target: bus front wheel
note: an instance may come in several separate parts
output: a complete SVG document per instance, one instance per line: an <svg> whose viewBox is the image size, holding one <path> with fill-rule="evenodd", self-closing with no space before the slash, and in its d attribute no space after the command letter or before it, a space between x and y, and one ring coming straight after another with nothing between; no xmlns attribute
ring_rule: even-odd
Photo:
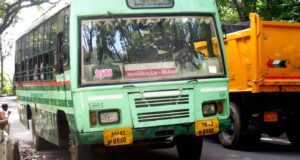
<svg viewBox="0 0 300 160"><path fill-rule="evenodd" d="M87 159L87 160L92 158L91 153L91 147L86 145L79 145L75 144L74 140L71 139L70 142L70 148L69 148L71 155L71 160L82 160Z"/></svg>
<svg viewBox="0 0 300 160"><path fill-rule="evenodd" d="M199 160L201 156L202 146L202 137L190 136L178 136L180 137L175 137L175 141L179 158L181 159L179 160Z"/></svg>

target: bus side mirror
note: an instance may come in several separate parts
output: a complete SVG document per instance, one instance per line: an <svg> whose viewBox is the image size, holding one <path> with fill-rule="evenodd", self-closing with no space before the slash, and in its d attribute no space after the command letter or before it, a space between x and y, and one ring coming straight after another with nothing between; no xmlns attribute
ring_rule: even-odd
<svg viewBox="0 0 300 160"><path fill-rule="evenodd" d="M222 38L227 39L227 29L225 25L222 25L222 31L224 35L224 37Z"/></svg>

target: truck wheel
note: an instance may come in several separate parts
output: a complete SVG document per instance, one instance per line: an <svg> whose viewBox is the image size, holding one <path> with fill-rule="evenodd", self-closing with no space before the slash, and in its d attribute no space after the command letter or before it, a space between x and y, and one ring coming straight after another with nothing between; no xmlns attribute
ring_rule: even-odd
<svg viewBox="0 0 300 160"><path fill-rule="evenodd" d="M289 140L293 146L300 146L300 132L298 131L294 131L288 130L287 132L287 136Z"/></svg>
<svg viewBox="0 0 300 160"><path fill-rule="evenodd" d="M41 137L37 135L36 131L35 130L35 125L33 121L34 120L31 120L32 126L32 131L33 147L37 150L41 150L45 149L45 148L49 143Z"/></svg>
<svg viewBox="0 0 300 160"><path fill-rule="evenodd" d="M241 122L240 111L238 107L238 106L233 103L230 103L230 112L231 126L229 130L220 132L219 136L219 140L224 147L233 148L238 146L240 140L241 132Z"/></svg>
<svg viewBox="0 0 300 160"><path fill-rule="evenodd" d="M295 124L298 123L300 118L296 118L296 116L292 116L294 117L290 117L288 120L287 128L287 132L286 133L288 138L292 145L297 146L297 147L300 146L300 131L298 127L297 129L298 125L299 124Z"/></svg>
<svg viewBox="0 0 300 160"><path fill-rule="evenodd" d="M278 129L277 130L275 129L273 130L272 130L266 133L270 136L273 137L280 137L284 132Z"/></svg>
<svg viewBox="0 0 300 160"><path fill-rule="evenodd" d="M76 145L74 142L74 140L70 140L70 148L69 148L71 156L71 160L90 160L92 158L91 153L91 147L86 145Z"/></svg>
<svg viewBox="0 0 300 160"><path fill-rule="evenodd" d="M231 149L240 148L245 148L250 147L259 142L261 134L259 133L261 132L255 132L253 131L248 133L245 131L243 131L242 126L241 112L239 108L236 104L232 103L230 103L230 116L232 124L229 130L220 132L219 136L219 140L223 146L223 147L228 148L233 148Z"/></svg>
<svg viewBox="0 0 300 160"><path fill-rule="evenodd" d="M175 138L176 148L177 146L177 152L180 160L199 160L201 156L202 146L202 137L190 136L180 136Z"/></svg>

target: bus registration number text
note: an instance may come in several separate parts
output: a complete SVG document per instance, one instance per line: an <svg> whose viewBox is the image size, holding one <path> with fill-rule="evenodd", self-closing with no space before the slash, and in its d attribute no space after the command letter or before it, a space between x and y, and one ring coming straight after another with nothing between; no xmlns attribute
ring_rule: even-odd
<svg viewBox="0 0 300 160"><path fill-rule="evenodd" d="M122 128L118 129L106 130L104 132L104 145L107 146L114 146L127 145L132 143L133 141L132 133L132 129L130 128Z"/></svg>
<svg viewBox="0 0 300 160"><path fill-rule="evenodd" d="M211 120L206 120L196 121L195 124L195 132L196 136L203 136L207 135L216 134L219 132L219 123L218 119L209 119Z"/></svg>

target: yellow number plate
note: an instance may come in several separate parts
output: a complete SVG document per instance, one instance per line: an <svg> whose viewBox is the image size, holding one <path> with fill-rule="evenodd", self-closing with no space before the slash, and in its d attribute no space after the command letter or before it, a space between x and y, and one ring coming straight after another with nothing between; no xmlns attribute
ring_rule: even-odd
<svg viewBox="0 0 300 160"><path fill-rule="evenodd" d="M130 128L121 128L119 129L105 130L104 133L104 145L107 146L114 146L127 145L132 143L133 142L132 129Z"/></svg>
<svg viewBox="0 0 300 160"><path fill-rule="evenodd" d="M196 136L203 136L207 135L216 134L219 132L219 123L218 119L209 119L211 120L206 120L196 121L195 124L195 132Z"/></svg>

